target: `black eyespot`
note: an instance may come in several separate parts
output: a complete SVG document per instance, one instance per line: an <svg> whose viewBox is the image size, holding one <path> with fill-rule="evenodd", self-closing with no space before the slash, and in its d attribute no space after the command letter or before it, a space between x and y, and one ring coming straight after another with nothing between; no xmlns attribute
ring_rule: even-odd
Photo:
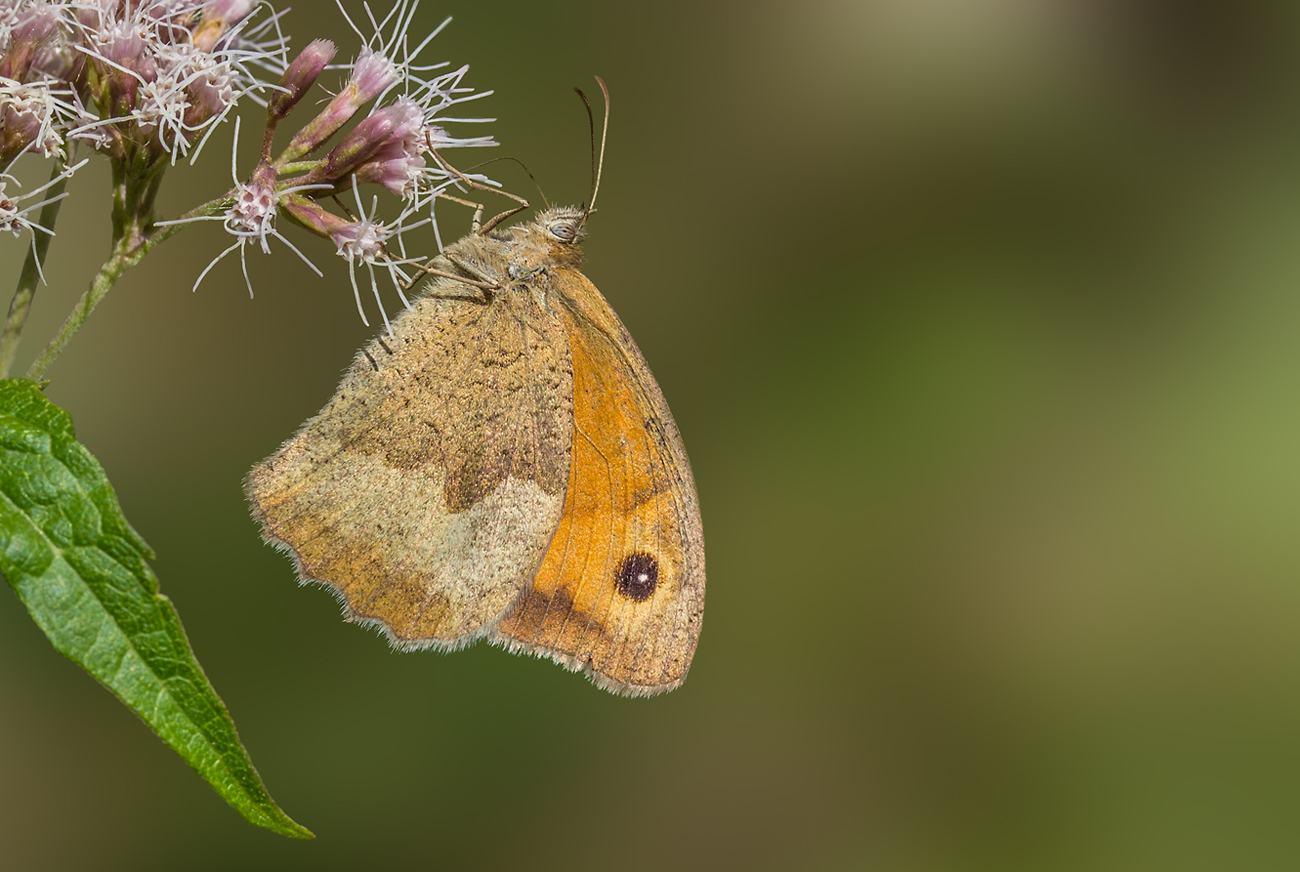
<svg viewBox="0 0 1300 872"><path fill-rule="evenodd" d="M548 227L548 232L557 239L567 242L574 240L576 233L576 228L573 223L566 221L562 222L556 222Z"/></svg>
<svg viewBox="0 0 1300 872"><path fill-rule="evenodd" d="M652 597L657 585L659 572L657 560L649 554L637 552L626 557L619 566L615 576L615 585L619 593L639 603Z"/></svg>

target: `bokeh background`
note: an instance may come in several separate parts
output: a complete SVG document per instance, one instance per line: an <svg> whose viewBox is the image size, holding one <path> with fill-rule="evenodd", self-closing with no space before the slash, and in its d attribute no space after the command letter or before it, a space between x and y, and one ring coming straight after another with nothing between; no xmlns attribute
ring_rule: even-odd
<svg viewBox="0 0 1300 872"><path fill-rule="evenodd" d="M615 305L656 371L690 449L704 512L710 580L706 626L689 681L666 698L621 700L552 665L481 646L453 655L392 653L376 634L343 623L328 593L296 587L288 561L261 544L239 488L243 475L322 404L368 330L358 321L341 260L297 235L328 276L319 282L286 250L251 259L252 301L232 259L190 294L195 275L226 243L212 227L191 229L162 247L115 289L51 371L50 397L67 408L115 484L127 515L159 554L155 567L274 798L319 838L298 844L248 826L109 694L51 649L12 596L0 606L0 864L9 869L220 869L493 868L1023 870L1284 869L1300 854L1300 152L1300 6L1290 3L1142 0L810 0L794 3L426 3L422 26L456 16L431 51L471 70L503 153L523 158L553 201L581 202L589 179L586 119L570 88L604 75L614 98L601 210L590 224L587 273ZM102 166L75 179L17 371L53 333L107 249L106 176ZM175 170L164 202L173 213L227 185L221 144L197 170ZM331 3L307 0L286 19L298 41L327 34L356 51ZM528 197L529 181L504 163L493 174ZM6 243L0 273L13 275L25 242ZM468 215L446 211L443 227L467 226Z"/></svg>

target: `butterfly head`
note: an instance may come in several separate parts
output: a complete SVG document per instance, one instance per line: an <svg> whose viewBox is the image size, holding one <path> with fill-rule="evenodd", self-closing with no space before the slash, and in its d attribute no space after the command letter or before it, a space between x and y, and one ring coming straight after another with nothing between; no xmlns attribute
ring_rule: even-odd
<svg viewBox="0 0 1300 872"><path fill-rule="evenodd" d="M552 207L539 213L533 221L507 229L494 232L492 236L512 245L517 264L517 269L527 272L546 264L577 267L583 260L581 244L586 235L582 225L586 210L575 207Z"/></svg>
<svg viewBox="0 0 1300 872"><path fill-rule="evenodd" d="M572 207L553 207L537 215L536 221L553 245L578 247L585 238L586 234L583 226L589 213L586 208Z"/></svg>
<svg viewBox="0 0 1300 872"><path fill-rule="evenodd" d="M510 275L516 278L532 274L548 267L578 267L584 259L581 244L586 235L582 225L587 210L576 207L552 207L538 213L532 221L494 230L488 234L489 245L500 245L499 253L510 261Z"/></svg>
<svg viewBox="0 0 1300 872"><path fill-rule="evenodd" d="M536 215L535 220L511 229L496 229L499 221L529 206L520 196L508 195L523 205L497 216L477 230L480 235L490 236L502 242L517 245L516 254L527 251L526 263L516 263L513 269L520 274L529 273L541 264L559 264L575 266L582 261L581 244L585 238L584 224L595 211L595 203L599 188L609 117L609 91L601 78L596 77L605 98L605 117L598 152L596 148L595 130L589 102L581 90L575 88L587 109L592 133L592 185L587 204L579 207L559 207L551 206ZM455 172L462 180L469 181L464 175L443 164L450 171Z"/></svg>

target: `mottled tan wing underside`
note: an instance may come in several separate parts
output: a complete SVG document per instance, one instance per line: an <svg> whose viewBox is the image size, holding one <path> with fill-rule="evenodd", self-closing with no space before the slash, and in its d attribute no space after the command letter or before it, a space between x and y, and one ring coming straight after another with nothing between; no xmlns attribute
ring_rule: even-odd
<svg viewBox="0 0 1300 872"><path fill-rule="evenodd" d="M266 539L290 551L304 580L328 585L344 600L349 618L379 626L399 648L455 648L482 636L513 650L548 656L615 692L642 696L672 689L684 680L702 624L705 582L702 527L689 462L668 406L635 343L596 288L572 266L577 254L548 238L544 217L531 225L458 242L434 266L499 276L500 287L481 295L465 284L438 278L413 309L394 322L395 339L378 338L358 355L332 400L273 456L251 472L246 487Z"/></svg>
<svg viewBox="0 0 1300 872"><path fill-rule="evenodd" d="M245 486L266 539L292 553L302 580L326 584L343 599L349 619L380 626L398 648L456 648L484 634L528 586L558 523L567 482L572 433L571 368L566 338L556 323L525 296L509 307L465 298L465 286L442 281L392 324L395 337L380 336L358 355L330 402L274 455L253 470Z"/></svg>
<svg viewBox="0 0 1300 872"><path fill-rule="evenodd" d="M548 655L569 668L585 670L600 687L637 696L671 690L684 679L701 631L705 584L703 537L698 502L686 452L666 403L634 341L595 287L575 269L557 270L551 287L561 295L554 304L568 336L573 375L573 447L564 510L557 530L531 588L491 632L490 638L512 649Z"/></svg>

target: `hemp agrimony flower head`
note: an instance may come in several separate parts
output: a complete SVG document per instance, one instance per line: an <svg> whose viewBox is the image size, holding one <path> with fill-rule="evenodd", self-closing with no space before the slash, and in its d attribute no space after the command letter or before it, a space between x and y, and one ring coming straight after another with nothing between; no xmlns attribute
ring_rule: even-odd
<svg viewBox="0 0 1300 872"><path fill-rule="evenodd" d="M287 44L278 29L279 15L271 14L255 22L253 0L73 0L59 4L52 0L38 0L38 5L57 7L65 12L61 36L77 55L69 70L87 119L69 133L75 138L89 138L98 149L120 158L154 160L165 153L174 164L230 111L242 95L270 89L270 84L259 77L259 69L277 74L284 69Z"/></svg>
<svg viewBox="0 0 1300 872"><path fill-rule="evenodd" d="M270 12L254 22L254 0L0 0L0 229L30 232L32 249L0 340L0 375L8 372L29 311L36 278L44 279L41 264L68 178L87 162L70 162L73 149L83 145L107 156L113 168L114 253L78 315L71 316L36 367L41 368L55 356L122 271L135 263L167 233L152 232L155 199L165 166L191 151L196 158L203 140L234 107L241 96L273 87L258 77L258 69L278 75L284 69L287 43L277 29L279 16ZM20 184L12 169L27 154L54 160L49 183L27 194L9 193ZM39 194L47 194L40 202L20 205Z"/></svg>
<svg viewBox="0 0 1300 872"><path fill-rule="evenodd" d="M338 62L339 48L326 39L309 40L296 54L282 28L286 15L254 0L0 0L0 230L30 233L32 248L23 276L37 276L69 177L86 163L77 150L103 154L112 166L113 249L77 308L28 373L38 377L125 270L192 221L214 220L235 239L197 275L196 286L221 259L238 249L250 292L246 255L249 244L269 254L273 238L320 272L276 227L283 216L323 240L348 262L356 303L365 321L358 267L363 267L386 326L376 274L385 272L405 306L410 264L404 234L431 224L431 247L442 248L433 212L434 199L469 179L494 185L484 176L463 176L434 151L448 148L496 145L489 136L458 138L447 133L449 124L488 121L448 111L487 94L463 86L468 67L427 62L423 55L447 21L426 35L411 32L420 0L396 0L383 14L356 0L361 16L350 16L343 0L335 1L358 41ZM174 219L157 221L156 200L166 169L184 157L197 162L213 132L247 99L265 109L260 159L247 177L237 173L232 152L232 189ZM0 374L7 372L34 293L24 280L0 341ZM29 192L19 192L13 165L27 156L52 161L49 183ZM281 127L288 144L274 150ZM383 216L380 203L392 203L393 215ZM355 215L339 199L355 203Z"/></svg>
<svg viewBox="0 0 1300 872"><path fill-rule="evenodd" d="M380 22L365 9L373 33L367 38L350 17L346 18L362 42L351 64L331 64L338 50L327 40L314 40L291 60L268 100L261 158L253 174L230 193L220 213L199 215L180 220L218 220L235 239L199 276L200 281L217 261L239 248L248 283L244 251L250 242L269 254L269 237L288 243L275 227L280 214L334 245L336 253L348 261L355 298L363 321L368 325L356 277L356 265L365 265L384 324L388 324L375 279L375 267L386 271L403 304L410 307L401 289L411 278L402 268L420 259L407 257L401 234L433 221L432 204L438 194L460 181L439 162L426 158L436 148L496 145L490 137L450 138L440 123L491 120L440 116L449 107L484 96L460 85L468 67L430 76L447 64L421 64L417 60L441 27L412 46L409 32L418 2L399 0ZM378 220L378 198L366 210L359 186L375 184L401 200L398 217L390 221ZM304 109L303 98L328 71L343 71L342 84L322 108ZM274 133L295 114L315 113L301 123L282 152L273 156ZM336 215L320 202L350 191L361 217ZM342 129L356 122L326 150ZM429 216L414 220L427 209Z"/></svg>
<svg viewBox="0 0 1300 872"><path fill-rule="evenodd" d="M23 153L66 161L71 147L82 142L130 170L128 176L142 181L156 177L164 156L174 160L186 153L232 109L241 95L272 87L257 77L256 67L277 73L284 69L285 40L274 30L279 16L265 15L260 25L252 26L253 0L0 0L0 172L11 182L10 168ZM146 185L133 203L139 216L150 215L153 202Z"/></svg>

